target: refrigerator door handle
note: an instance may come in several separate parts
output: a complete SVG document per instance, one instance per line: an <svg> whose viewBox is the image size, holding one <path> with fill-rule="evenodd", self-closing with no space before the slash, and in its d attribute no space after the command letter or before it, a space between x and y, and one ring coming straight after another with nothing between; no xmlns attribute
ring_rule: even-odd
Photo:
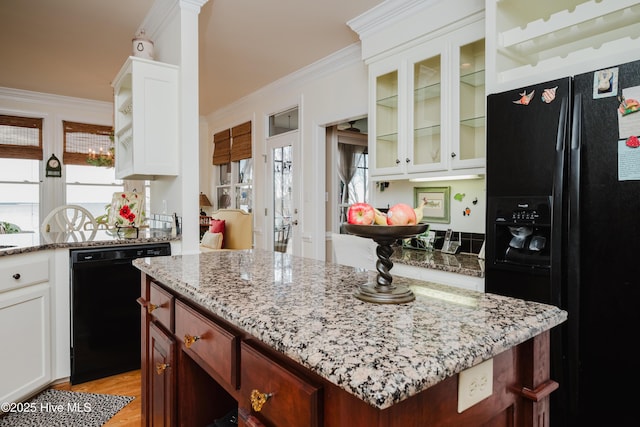
<svg viewBox="0 0 640 427"><path fill-rule="evenodd" d="M551 304L562 306L561 296L562 282L562 259L563 211L564 189L566 154L567 122L569 118L569 106L570 96L562 97L562 102L559 114L556 145L553 174L553 184L551 206Z"/></svg>
<svg viewBox="0 0 640 427"><path fill-rule="evenodd" d="M568 97L564 97L561 104L559 116L559 120L557 133L556 144L556 151L557 155L560 152L564 153L565 145L566 123L567 117L568 101ZM564 162L561 162L560 165L556 161L556 173L558 167L563 165ZM555 186L555 179L554 181L554 188Z"/></svg>
<svg viewBox="0 0 640 427"><path fill-rule="evenodd" d="M582 99L580 94L576 94L574 98L574 102L572 122L571 146L571 150L580 150L581 146L581 142L582 108Z"/></svg>
<svg viewBox="0 0 640 427"><path fill-rule="evenodd" d="M567 320L567 328L574 333L568 333L567 353L571 355L571 364L576 364L581 360L580 351L579 334L574 332L579 330L580 307L581 267L580 263L581 253L580 228L580 196L581 174L582 124L582 98L580 94L576 94L573 101L574 105L571 138L571 147L569 156L568 211L567 268L567 291L565 309L572 314ZM578 370L571 370L569 377L569 385L574 392L580 389Z"/></svg>
<svg viewBox="0 0 640 427"><path fill-rule="evenodd" d="M569 164L568 189L569 193L568 202L568 236L567 267L569 291L567 296L568 300L566 303L572 311L577 310L579 298L580 268L580 196L581 174L580 168L581 162L582 132L582 99L580 94L576 94L574 98L571 137L571 146L569 154Z"/></svg>

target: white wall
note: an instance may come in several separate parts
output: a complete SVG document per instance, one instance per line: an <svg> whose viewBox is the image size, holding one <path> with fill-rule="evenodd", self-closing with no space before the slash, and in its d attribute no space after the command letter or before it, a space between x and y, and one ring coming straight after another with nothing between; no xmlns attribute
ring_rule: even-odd
<svg viewBox="0 0 640 427"><path fill-rule="evenodd" d="M40 218L44 218L53 208L65 204L65 168L61 178L45 177L46 160L53 154L62 161L63 155L63 132L62 121L70 121L109 126L113 126L113 104L88 100L0 87L0 114L43 118L43 157L40 174L42 180L40 199ZM109 203L108 199L105 204Z"/></svg>
<svg viewBox="0 0 640 427"><path fill-rule="evenodd" d="M414 188L433 187L450 187L450 223L430 223L430 230L446 230L450 228L456 231L479 233L485 233L486 203L486 185L484 179L474 179L472 180L459 180L424 182L411 182L407 180L389 181L389 187L381 191L373 185L372 190L372 203L379 208L385 208L396 203L405 203L414 206ZM461 202L454 199L456 193L466 194ZM463 211L468 207L471 211L470 215L463 215ZM474 205L473 200L477 198L478 202Z"/></svg>
<svg viewBox="0 0 640 427"><path fill-rule="evenodd" d="M208 145L200 150L207 153L206 170L201 159L201 175L207 173L211 184L215 182L214 169L211 163L213 133L253 119L254 197L255 247L266 248L268 242L266 218L263 213L266 207L266 195L270 188L263 159L266 154L266 139L268 135L268 116L299 104L299 127L301 146L302 171L300 198L302 204L299 218L302 238L302 255L310 258L325 259L325 126L332 125L350 118L366 115L368 95L367 70L362 60L359 44L354 44L318 62L296 72L253 93L233 104L206 117L209 130L207 137L201 137L201 143Z"/></svg>

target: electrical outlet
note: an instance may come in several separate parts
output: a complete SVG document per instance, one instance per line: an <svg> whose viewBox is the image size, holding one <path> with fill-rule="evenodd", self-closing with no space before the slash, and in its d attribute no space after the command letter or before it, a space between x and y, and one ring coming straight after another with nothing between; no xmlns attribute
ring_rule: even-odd
<svg viewBox="0 0 640 427"><path fill-rule="evenodd" d="M484 399L488 397L492 394L493 384L493 359L490 359L459 373L458 390L458 413L460 413Z"/></svg>

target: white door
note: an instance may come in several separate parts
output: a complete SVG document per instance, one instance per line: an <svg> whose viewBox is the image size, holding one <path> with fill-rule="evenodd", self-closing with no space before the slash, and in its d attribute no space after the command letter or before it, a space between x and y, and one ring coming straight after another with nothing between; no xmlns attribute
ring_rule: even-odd
<svg viewBox="0 0 640 427"><path fill-rule="evenodd" d="M299 202L300 180L301 174L298 168L299 162L297 161L299 140L299 131L296 130L270 137L267 141L270 182L272 182L271 201L267 217L269 226L268 230L272 230L270 242L274 250L301 256L301 245L299 228Z"/></svg>

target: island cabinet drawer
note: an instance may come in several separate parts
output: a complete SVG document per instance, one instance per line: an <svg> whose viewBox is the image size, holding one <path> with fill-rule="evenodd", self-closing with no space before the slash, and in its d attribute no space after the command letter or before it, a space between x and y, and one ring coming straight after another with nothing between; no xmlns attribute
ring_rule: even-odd
<svg viewBox="0 0 640 427"><path fill-rule="evenodd" d="M176 300L176 311L175 336L184 343L184 351L207 371L217 380L224 383L234 391L238 386L238 366L239 336L226 329L198 312L181 301Z"/></svg>
<svg viewBox="0 0 640 427"><path fill-rule="evenodd" d="M169 331L173 332L174 324L174 296L155 283L151 282L150 287L149 299L147 305L147 310L152 319L163 325Z"/></svg>
<svg viewBox="0 0 640 427"><path fill-rule="evenodd" d="M4 262L0 263L0 292L3 292L44 282L49 281L49 262L48 257L34 255L20 256L22 255L12 256L6 257L8 262Z"/></svg>
<svg viewBox="0 0 640 427"><path fill-rule="evenodd" d="M322 411L322 388L310 382L271 358L260 350L252 346L250 342L242 341L241 346L241 400L238 407L251 409L251 413L266 424L281 427L316 427L321 425Z"/></svg>

